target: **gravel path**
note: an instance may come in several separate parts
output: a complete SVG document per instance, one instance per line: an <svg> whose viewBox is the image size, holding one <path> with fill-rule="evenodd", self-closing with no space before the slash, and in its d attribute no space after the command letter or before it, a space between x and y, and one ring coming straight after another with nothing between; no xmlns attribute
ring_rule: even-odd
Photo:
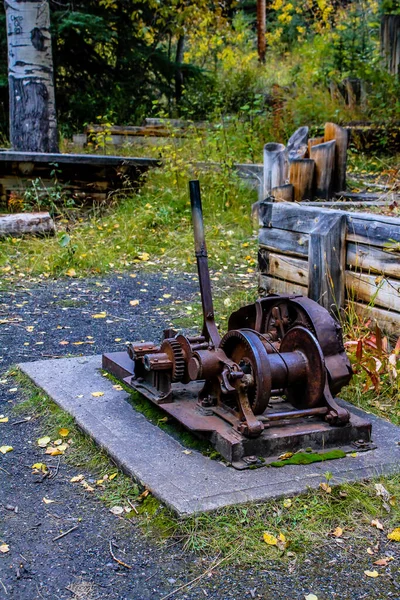
<svg viewBox="0 0 400 600"><path fill-rule="evenodd" d="M0 544L9 544L9 552L0 554L0 599L27 600L103 600L160 600L175 589L205 572L216 557L202 557L182 552L182 547L170 540L163 546L146 537L134 522L120 519L109 512L102 503L79 487L70 484L70 478L79 473L61 460L57 477L40 482L40 478L32 476L30 466L41 459L42 454L34 443L42 432L39 423L33 421L12 425L18 419L11 415L9 424L0 424L0 445L11 445L15 450L0 457ZM22 399L13 378L5 375L7 367L18 362L68 355L93 354L121 349L127 340L146 339L157 341L161 331L182 308L197 299L198 285L195 276L184 274L176 276L169 272L155 274L139 273L133 278L127 275L103 279L50 281L38 286L21 286L0 294L0 414L10 414L10 408ZM172 598L194 600L200 599L231 600L254 598L285 600L300 600L312 592L321 600L369 600L400 599L398 568L400 553L392 554L395 558L378 579L367 579L362 572L371 568L371 559L366 552L366 540L360 540L354 547L345 541L328 540L324 547L313 551L303 563L265 561L249 569L220 565L190 589L177 592ZM110 541L115 556L131 566L129 570L113 561L110 551ZM56 536L74 527L72 532L56 541ZM44 504L43 497L54 499L54 503ZM131 307L130 300L140 300L139 304Z"/></svg>

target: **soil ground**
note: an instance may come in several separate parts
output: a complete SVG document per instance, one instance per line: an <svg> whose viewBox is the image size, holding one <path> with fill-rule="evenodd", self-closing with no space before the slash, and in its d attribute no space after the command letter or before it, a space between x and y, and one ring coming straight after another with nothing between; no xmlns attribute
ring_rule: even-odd
<svg viewBox="0 0 400 600"><path fill-rule="evenodd" d="M138 273L134 279L126 275L100 279L48 281L39 285L22 285L0 293L0 414L10 414L10 423L0 425L0 445L11 445L15 450L0 456L0 544L9 544L9 552L0 555L0 599L9 600L104 600L161 600L177 588L205 572L217 557L189 554L172 539L162 544L146 536L135 522L124 520L110 513L103 503L69 481L79 471L71 467L61 458L57 476L51 479L32 476L31 464L41 460L42 452L34 442L44 433L40 421L19 422L10 409L23 398L11 375L6 375L7 368L15 363L72 354L92 354L121 349L126 340L146 339L157 341L163 328L170 325L169 303L176 299L188 304L198 299L197 278L190 274ZM365 539L346 541L329 539L301 560L265 561L250 568L220 565L192 586L173 595L177 599L239 600L249 598L284 600L300 600L312 592L320 600L369 600L400 599L400 579L398 575L399 550L392 554L394 560L378 579L367 579L362 572L372 567ZM132 567L128 570L115 562L110 551L110 542L113 554ZM53 538L76 526L72 532L58 540ZM138 298L141 302L133 308L128 302ZM107 312L106 317L95 319L92 315ZM56 500L50 504L43 503L44 497ZM90 484L91 473L82 471ZM170 299L163 299L163 294L172 294Z"/></svg>

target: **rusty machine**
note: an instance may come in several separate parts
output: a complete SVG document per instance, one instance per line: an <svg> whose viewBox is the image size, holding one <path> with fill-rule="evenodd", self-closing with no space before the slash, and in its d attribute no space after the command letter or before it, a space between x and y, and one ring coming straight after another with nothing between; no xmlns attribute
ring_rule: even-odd
<svg viewBox="0 0 400 600"><path fill-rule="evenodd" d="M269 295L232 313L228 322L228 330L222 337L215 322L203 222L199 181L190 181L190 192L197 264L203 312L203 329L200 335L188 336L169 329L164 331L161 343L132 343L126 351L103 355L103 368L139 392L189 429L210 441L226 460L239 469L270 460L282 453L308 447L315 449L355 446L359 448L369 448L371 426L367 421L352 414L336 396L351 379L352 369L343 344L341 327L328 311L311 299L297 295Z"/></svg>

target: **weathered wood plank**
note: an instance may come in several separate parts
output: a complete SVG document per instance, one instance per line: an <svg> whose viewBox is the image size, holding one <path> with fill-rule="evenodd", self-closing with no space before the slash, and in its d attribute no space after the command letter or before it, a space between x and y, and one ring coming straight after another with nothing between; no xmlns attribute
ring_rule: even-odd
<svg viewBox="0 0 400 600"><path fill-rule="evenodd" d="M54 235L55 231L55 225L53 220L48 212L38 212L34 213L0 214L0 238L8 236L19 237L27 234L34 235Z"/></svg>
<svg viewBox="0 0 400 600"><path fill-rule="evenodd" d="M313 197L313 187L315 163L310 159L294 159L290 162L289 171L289 182L293 185L294 193L294 201L299 202L306 200L311 200Z"/></svg>
<svg viewBox="0 0 400 600"><path fill-rule="evenodd" d="M271 228L261 228L259 231L259 243L261 247L281 253L293 255L299 257L307 257L308 255L309 235L292 231L286 231L283 236L282 230Z"/></svg>
<svg viewBox="0 0 400 600"><path fill-rule="evenodd" d="M282 144L272 142L264 145L263 156L264 171L263 178L263 190L264 198L267 198L270 193L272 188L281 186L285 183L287 166L286 149L284 145Z"/></svg>
<svg viewBox="0 0 400 600"><path fill-rule="evenodd" d="M270 276L260 275L259 280L259 292L261 296L269 293L288 294L298 294L302 295L307 296L307 287L303 286L293 283L269 277Z"/></svg>
<svg viewBox="0 0 400 600"><path fill-rule="evenodd" d="M373 305L400 312L400 281L395 279L387 278L382 279L376 276L363 273L354 273L350 271L346 271L346 285L347 295L349 299L360 301Z"/></svg>
<svg viewBox="0 0 400 600"><path fill-rule="evenodd" d="M346 216L342 214L329 215L325 214L310 234L308 265L309 270L308 285L308 296L330 311L336 312L344 304L345 292L344 272L345 268L345 248L346 226Z"/></svg>
<svg viewBox="0 0 400 600"><path fill-rule="evenodd" d="M337 210L295 205L294 204L263 202L260 206L260 222L266 227L271 227L287 231L295 231L299 233L310 233L315 227L324 214L344 214ZM348 231L347 236L347 241L365 243L373 246L384 247L392 240L396 243L400 243L400 222L398 218L375 214L354 212L346 214Z"/></svg>
<svg viewBox="0 0 400 600"><path fill-rule="evenodd" d="M155 158L135 157L112 156L102 155L77 154L45 153L7 151L0 151L0 163L5 162L23 162L46 163L74 164L81 165L99 165L114 166L124 164L139 167L153 167L161 165L161 161Z"/></svg>
<svg viewBox="0 0 400 600"><path fill-rule="evenodd" d="M396 340L400 335L400 313L386 310L376 307L372 307L358 302L348 301L348 305L364 320L371 319L373 323L377 323L382 330L392 336L396 337ZM372 325L371 329L374 329L374 325Z"/></svg>
<svg viewBox="0 0 400 600"><path fill-rule="evenodd" d="M307 286L309 281L308 264L306 260L291 257L270 252L268 255L268 264L267 266L268 270L263 274L278 278L289 282L298 284L303 286Z"/></svg>
<svg viewBox="0 0 400 600"><path fill-rule="evenodd" d="M294 191L292 184L285 184L271 189L271 194L277 202L282 201L289 202L293 201L293 197Z"/></svg>
<svg viewBox="0 0 400 600"><path fill-rule="evenodd" d="M375 247L349 242L347 245L347 251L346 262L355 272L362 271L375 273L400 279L400 251L396 252L386 252Z"/></svg>

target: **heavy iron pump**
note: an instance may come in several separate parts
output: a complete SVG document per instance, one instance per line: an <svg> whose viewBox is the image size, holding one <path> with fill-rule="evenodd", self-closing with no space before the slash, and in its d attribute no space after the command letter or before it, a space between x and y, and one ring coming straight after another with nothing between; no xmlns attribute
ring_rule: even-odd
<svg viewBox="0 0 400 600"><path fill-rule="evenodd" d="M356 445L367 448L370 440L371 424L352 414L336 396L352 377L352 369L344 348L341 327L325 308L309 298L298 295L269 295L232 313L228 321L228 330L222 337L215 322L204 230L199 182L193 180L189 183L197 264L203 313L203 327L200 335L192 336L165 329L161 343L131 343L127 352L103 355L103 367L149 399L188 428L211 441L219 452L237 468L244 468L285 452L307 447L320 448Z"/></svg>

